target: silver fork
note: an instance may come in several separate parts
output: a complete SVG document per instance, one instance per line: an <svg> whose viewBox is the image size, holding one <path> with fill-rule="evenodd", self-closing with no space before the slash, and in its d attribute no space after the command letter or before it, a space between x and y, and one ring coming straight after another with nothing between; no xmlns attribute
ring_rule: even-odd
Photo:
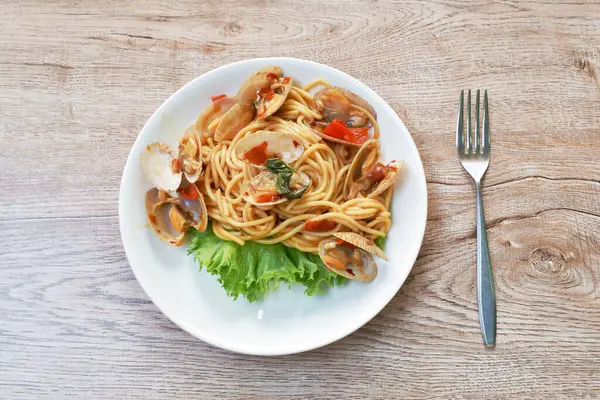
<svg viewBox="0 0 600 400"><path fill-rule="evenodd" d="M467 91L467 128L465 133L463 122L463 115L464 91L461 91L457 118L457 151L459 160L464 168L474 180L476 188L477 214L477 287L478 311L484 346L489 347L494 347L496 338L496 305L494 287L484 216L481 189L481 181L489 165L490 153L490 134L487 90L484 91L483 106L483 116L482 120L483 132L480 132L480 89L476 92L475 115L475 131L473 136L472 130L471 107L471 90Z"/></svg>

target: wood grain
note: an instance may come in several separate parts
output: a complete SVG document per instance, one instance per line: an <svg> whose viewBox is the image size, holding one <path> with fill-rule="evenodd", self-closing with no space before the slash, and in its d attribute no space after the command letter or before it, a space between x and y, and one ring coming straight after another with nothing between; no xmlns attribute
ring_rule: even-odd
<svg viewBox="0 0 600 400"><path fill-rule="evenodd" d="M54 398L379 399L416 398L600 398L600 49L600 1L393 1L189 1L2 1L0 5L0 298L0 399ZM151 303L134 278L125 257L118 232L117 205L120 176L131 145L145 121L162 101L187 81L215 67L238 60L263 56L291 56L314 60L337 67L370 85L397 111L413 135L426 168L430 205L427 231L419 259L403 288L382 313L353 335L324 348L296 356L265 358L241 356L208 346L178 329ZM489 88L493 138L492 163L485 182L484 198L498 299L498 347L489 352L481 345L474 284L475 246L474 190L455 157L453 128L459 88Z"/></svg>

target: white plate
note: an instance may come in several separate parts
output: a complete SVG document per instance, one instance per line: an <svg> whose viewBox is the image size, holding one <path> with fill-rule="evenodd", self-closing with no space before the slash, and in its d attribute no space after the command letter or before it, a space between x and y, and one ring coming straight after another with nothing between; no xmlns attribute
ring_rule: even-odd
<svg viewBox="0 0 600 400"><path fill-rule="evenodd" d="M407 129L389 105L367 86L346 74L328 66L304 60L285 58L267 58L247 60L224 66L207 73L187 84L170 97L152 116L143 128L133 146L124 169L119 196L119 223L125 251L135 276L147 294L160 310L178 326L202 340L216 346L236 352L259 355L277 355L303 352L329 344L353 332L374 317L396 294L412 268L421 245L426 225L427 197L425 175L418 151ZM346 88L360 95L374 107L378 115L384 160L398 159L406 162L403 178L396 187L392 203L393 224L385 248L390 261L379 263L379 274L372 283L351 282L347 285L328 290L327 294L308 297L303 294L303 287L295 286L290 290L284 285L260 302L248 303L243 297L234 302L227 296L214 276L198 271L198 267L186 253L186 245L179 248L167 246L158 240L150 229L145 227L144 194L151 186L141 167L140 155L147 144L159 140L175 147L186 128L210 102L210 97L222 93L235 94L242 81L251 73L267 65L278 65L297 82L305 84L316 78L324 78L334 85Z"/></svg>

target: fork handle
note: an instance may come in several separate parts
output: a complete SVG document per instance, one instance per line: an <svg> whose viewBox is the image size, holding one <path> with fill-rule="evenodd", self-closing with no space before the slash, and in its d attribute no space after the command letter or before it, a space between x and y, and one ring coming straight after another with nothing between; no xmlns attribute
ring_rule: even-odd
<svg viewBox="0 0 600 400"><path fill-rule="evenodd" d="M478 312L484 345L487 347L494 347L496 339L496 306L494 286L485 223L482 198L481 184L478 180L476 183L477 219L477 286Z"/></svg>

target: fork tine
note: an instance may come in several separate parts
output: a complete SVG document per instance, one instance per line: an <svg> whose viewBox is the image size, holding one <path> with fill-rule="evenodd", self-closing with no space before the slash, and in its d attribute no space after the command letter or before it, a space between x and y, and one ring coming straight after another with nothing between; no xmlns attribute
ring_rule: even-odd
<svg viewBox="0 0 600 400"><path fill-rule="evenodd" d="M464 141L463 118L464 90L461 90L459 101L457 116L457 122L456 141L457 151L463 154L465 150Z"/></svg>
<svg viewBox="0 0 600 400"><path fill-rule="evenodd" d="M483 152L490 152L491 140L491 136L489 124L488 96L487 88L484 92L483 107Z"/></svg>
<svg viewBox="0 0 600 400"><path fill-rule="evenodd" d="M472 152L473 144L472 138L471 119L471 90L469 89L467 93L467 124L466 135L467 153L471 153Z"/></svg>
<svg viewBox="0 0 600 400"><path fill-rule="evenodd" d="M481 151L480 130L480 90L478 89L476 93L475 117L475 142L474 149L475 153L479 153Z"/></svg>

